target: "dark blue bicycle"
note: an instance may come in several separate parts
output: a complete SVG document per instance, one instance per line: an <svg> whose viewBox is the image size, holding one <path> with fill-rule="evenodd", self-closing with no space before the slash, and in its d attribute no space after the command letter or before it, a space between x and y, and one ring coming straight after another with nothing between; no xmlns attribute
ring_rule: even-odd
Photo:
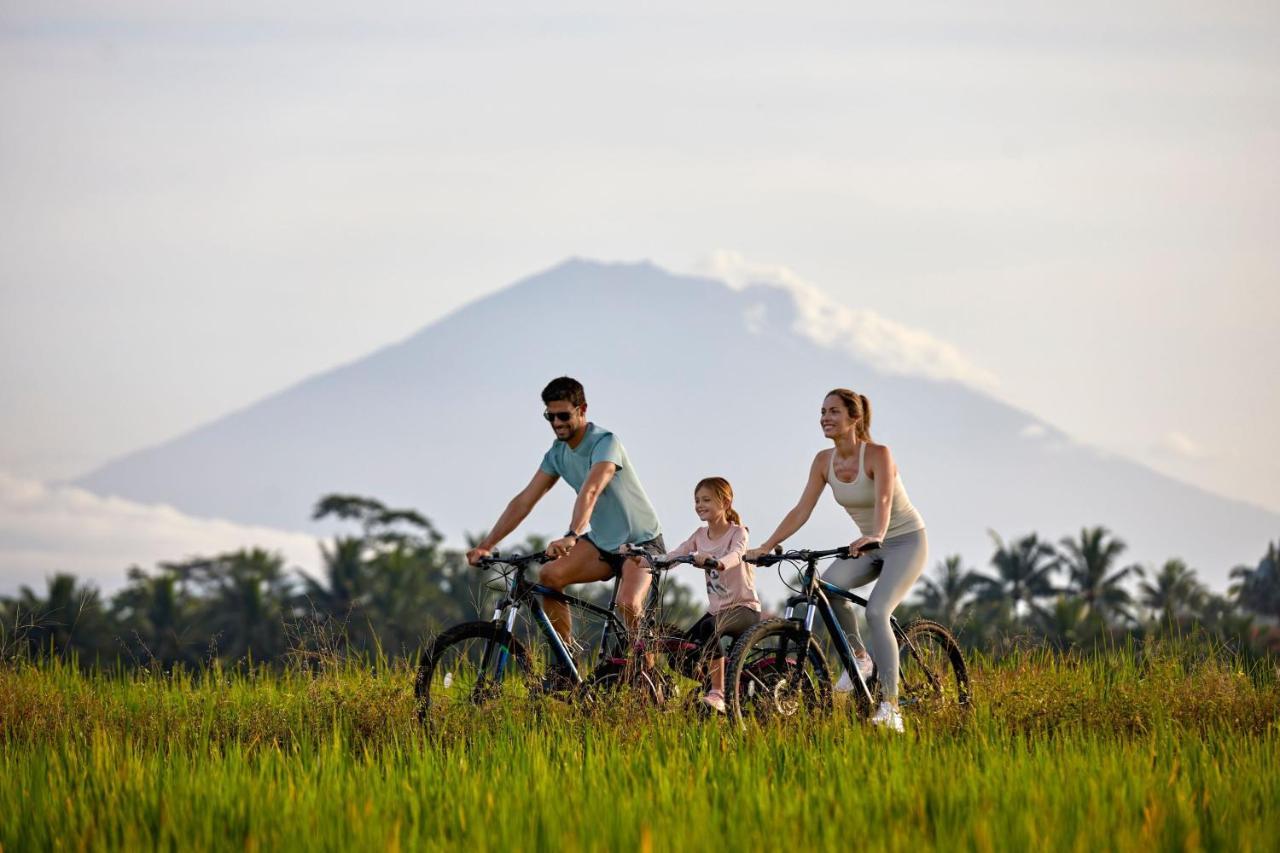
<svg viewBox="0 0 1280 853"><path fill-rule="evenodd" d="M866 599L819 578L818 562L832 558L850 558L848 547L817 551L799 550L762 555L754 562L761 567L787 562L800 568L797 594L788 599L784 617L761 622L742 635L734 646L727 665L726 690L731 713L739 721L793 716L804 711L824 711L832 706L832 679L825 651L814 637L815 621L820 615L838 658L855 683L850 694L858 717L867 718L875 706L879 690L875 675L863 680L851 648L836 619L828 596L839 596L865 609ZM972 701L967 667L958 643L944 625L919 619L905 628L892 616L890 622L899 647L899 704L904 713L932 713L945 706L966 709ZM862 552L854 558L878 560L873 554Z"/></svg>
<svg viewBox="0 0 1280 853"><path fill-rule="evenodd" d="M662 704L676 693L673 674L683 672L697 650L680 631L661 622L664 572L675 565L692 562L692 557L650 561L648 568L652 578L642 620L634 633L629 632L615 611L620 579L616 579L606 608L527 579L525 569L548 559L544 554L502 556L496 553L479 561L478 568L492 570L501 581L502 594L489 620L467 622L451 627L436 637L423 654L415 680L415 697L420 720L428 724L458 708L486 705L506 697L519 700L549 695L568 700L609 697L623 688L636 688L639 696L651 704ZM587 621L602 625L593 653L574 654L554 629L542 604L547 598L565 603L578 621ZM536 641L539 636L545 641L545 654L534 654L525 640ZM518 620L523 611L530 619L531 631L518 631Z"/></svg>

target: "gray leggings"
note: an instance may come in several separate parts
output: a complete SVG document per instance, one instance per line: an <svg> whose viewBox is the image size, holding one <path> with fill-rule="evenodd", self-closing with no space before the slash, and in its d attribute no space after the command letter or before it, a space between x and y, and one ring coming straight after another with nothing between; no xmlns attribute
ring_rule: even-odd
<svg viewBox="0 0 1280 853"><path fill-rule="evenodd" d="M927 539L924 529L885 540L879 550L858 559L837 560L822 574L823 580L846 589L852 589L876 580L876 584L867 600L866 615L870 637L870 650L884 699L896 701L899 663L897 646L889 621L890 615L906 596L925 568L927 556ZM831 601L836 617L856 648L864 647L857 625L854 605L849 601L832 596ZM883 559L883 567L878 573L872 564L876 555Z"/></svg>

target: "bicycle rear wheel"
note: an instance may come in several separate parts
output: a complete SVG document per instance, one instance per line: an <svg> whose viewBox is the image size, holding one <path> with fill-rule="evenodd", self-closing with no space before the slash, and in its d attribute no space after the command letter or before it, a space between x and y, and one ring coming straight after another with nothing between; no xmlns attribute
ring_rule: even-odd
<svg viewBox="0 0 1280 853"><path fill-rule="evenodd" d="M928 715L938 713L950 708L964 710L970 706L971 692L967 667L958 643L944 626L928 620L918 620L908 625L899 641L899 705L904 714Z"/></svg>
<svg viewBox="0 0 1280 853"><path fill-rule="evenodd" d="M627 696L637 699L644 704L662 707L669 696L668 678L656 668L647 669L623 658L610 658L601 661L592 671L583 684L583 695L591 701L614 702L624 701Z"/></svg>
<svg viewBox="0 0 1280 853"><path fill-rule="evenodd" d="M791 620L775 619L758 623L742 635L734 645L727 664L726 689L730 715L741 724L750 718L762 722L801 716L805 713L824 712L831 708L831 680L825 657L820 647Z"/></svg>
<svg viewBox="0 0 1280 853"><path fill-rule="evenodd" d="M462 709L490 705L508 698L524 698L529 697L533 663L528 652L520 641L492 622L471 622L458 625L441 633L424 653L416 676L414 688L417 712L420 722L428 725Z"/></svg>

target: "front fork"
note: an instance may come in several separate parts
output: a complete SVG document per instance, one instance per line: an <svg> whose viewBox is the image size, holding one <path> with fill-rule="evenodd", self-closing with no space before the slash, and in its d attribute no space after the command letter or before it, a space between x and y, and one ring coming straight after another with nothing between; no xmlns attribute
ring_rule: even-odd
<svg viewBox="0 0 1280 853"><path fill-rule="evenodd" d="M501 625L502 629L495 640L486 644L478 680L481 684L489 671L490 665L494 664L493 681L500 684L504 678L506 668L510 659L510 651L514 635L514 627L518 609L514 603L501 604L495 609L492 622L496 625ZM497 651L497 661L494 665L495 647Z"/></svg>
<svg viewBox="0 0 1280 853"><path fill-rule="evenodd" d="M838 655L847 672L855 681L857 687L870 703L872 698L870 690L857 665L853 651L843 630L835 618L833 609L826 597L819 591L817 597L806 602L806 609L803 621L804 637L812 637L815 615L820 611L829 635L836 646ZM795 603L789 602L785 612L786 619L794 619ZM803 664L803 656L797 655L796 672L801 671ZM902 637L901 630L893 619L895 633ZM785 660L785 639L784 641L784 662ZM802 654L808 654L806 648Z"/></svg>

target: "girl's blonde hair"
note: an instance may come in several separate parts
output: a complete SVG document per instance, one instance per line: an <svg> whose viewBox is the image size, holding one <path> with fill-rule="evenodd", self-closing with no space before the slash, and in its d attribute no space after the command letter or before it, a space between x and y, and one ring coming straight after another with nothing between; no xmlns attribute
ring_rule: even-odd
<svg viewBox="0 0 1280 853"><path fill-rule="evenodd" d="M733 524L741 526L741 518L732 505L734 495L732 488L728 481L721 477L708 477L699 481L695 488L695 495L700 490L706 488L724 505L727 519Z"/></svg>

